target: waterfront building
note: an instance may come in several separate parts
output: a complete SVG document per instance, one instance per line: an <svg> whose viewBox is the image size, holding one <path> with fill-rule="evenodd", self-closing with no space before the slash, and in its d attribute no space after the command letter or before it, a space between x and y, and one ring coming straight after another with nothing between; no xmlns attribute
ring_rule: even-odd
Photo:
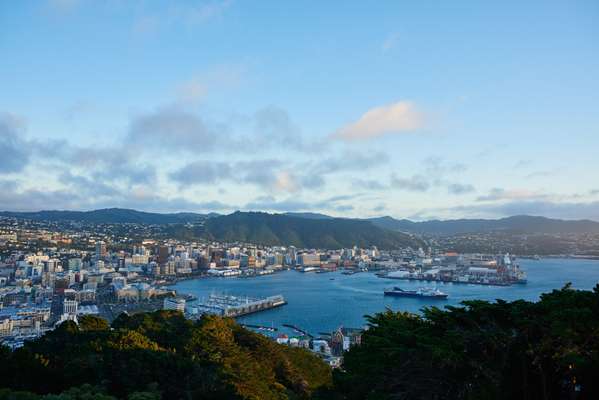
<svg viewBox="0 0 599 400"><path fill-rule="evenodd" d="M183 313L185 312L186 300L182 298L176 298L168 297L170 298L165 298L163 304L163 309L166 310L171 310L178 311Z"/></svg>
<svg viewBox="0 0 599 400"><path fill-rule="evenodd" d="M303 267L312 266L320 266L321 262L320 255L316 253L302 253L297 256L297 264Z"/></svg>

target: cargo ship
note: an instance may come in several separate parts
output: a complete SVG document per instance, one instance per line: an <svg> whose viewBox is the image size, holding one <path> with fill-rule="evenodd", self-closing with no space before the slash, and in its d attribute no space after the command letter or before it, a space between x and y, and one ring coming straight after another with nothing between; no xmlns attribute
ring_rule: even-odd
<svg viewBox="0 0 599 400"><path fill-rule="evenodd" d="M416 290L405 290L398 287L394 287L391 289L387 289L383 292L385 296L408 297L433 298L431 299L446 299L449 295L437 289L425 288L420 288Z"/></svg>

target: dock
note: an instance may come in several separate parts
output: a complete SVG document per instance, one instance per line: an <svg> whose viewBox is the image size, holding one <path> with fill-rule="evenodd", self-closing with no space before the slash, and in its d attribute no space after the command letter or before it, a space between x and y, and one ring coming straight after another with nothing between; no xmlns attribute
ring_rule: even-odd
<svg viewBox="0 0 599 400"><path fill-rule="evenodd" d="M200 300L196 306L199 314L213 314L228 317L237 317L258 312L263 311L282 306L288 304L282 295L276 295L263 298L252 298L245 296L235 296L223 294L212 294L205 300Z"/></svg>
<svg viewBox="0 0 599 400"><path fill-rule="evenodd" d="M295 331L296 332L308 337L311 339L315 337L306 331L294 325L290 324L282 324L282 326L289 328Z"/></svg>
<svg viewBox="0 0 599 400"><path fill-rule="evenodd" d="M258 330L274 332L278 331L278 328L277 328L273 326L272 327L260 325L250 324L240 324L242 327L255 329Z"/></svg>

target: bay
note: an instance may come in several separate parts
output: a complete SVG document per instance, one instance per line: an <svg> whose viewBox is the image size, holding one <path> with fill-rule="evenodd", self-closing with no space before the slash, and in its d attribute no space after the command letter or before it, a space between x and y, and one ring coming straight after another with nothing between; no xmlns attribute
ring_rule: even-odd
<svg viewBox="0 0 599 400"><path fill-rule="evenodd" d="M575 289L591 289L599 283L599 261L575 259L551 259L533 260L523 259L517 261L528 274L528 283L506 287L448 283L435 285L450 296L447 300L438 300L383 296L383 289L398 285L405 289L414 289L425 286L432 287L435 283L382 279L369 272L346 275L336 272L320 274L285 271L270 275L251 278L205 278L182 281L173 286L178 292L191 294L203 299L211 293L225 293L238 296L261 297L282 294L289 303L285 306L237 318L240 323L270 326L281 328L283 324L293 324L315 335L321 332L330 332L339 327L362 327L365 323L364 317L387 309L417 312L426 306L459 305L460 301L478 299L493 301L497 299L512 300L522 299L534 301L543 293L560 288L570 281Z"/></svg>

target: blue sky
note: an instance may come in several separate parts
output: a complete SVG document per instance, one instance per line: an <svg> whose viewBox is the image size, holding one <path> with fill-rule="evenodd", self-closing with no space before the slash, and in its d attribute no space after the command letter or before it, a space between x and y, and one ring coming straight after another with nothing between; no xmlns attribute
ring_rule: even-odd
<svg viewBox="0 0 599 400"><path fill-rule="evenodd" d="M19 210L129 207L152 211L311 211L358 217L382 215L413 219L505 216L523 213L555 217L599 219L599 5L596 1L464 2L309 2L53 0L0 2L0 209Z"/></svg>

